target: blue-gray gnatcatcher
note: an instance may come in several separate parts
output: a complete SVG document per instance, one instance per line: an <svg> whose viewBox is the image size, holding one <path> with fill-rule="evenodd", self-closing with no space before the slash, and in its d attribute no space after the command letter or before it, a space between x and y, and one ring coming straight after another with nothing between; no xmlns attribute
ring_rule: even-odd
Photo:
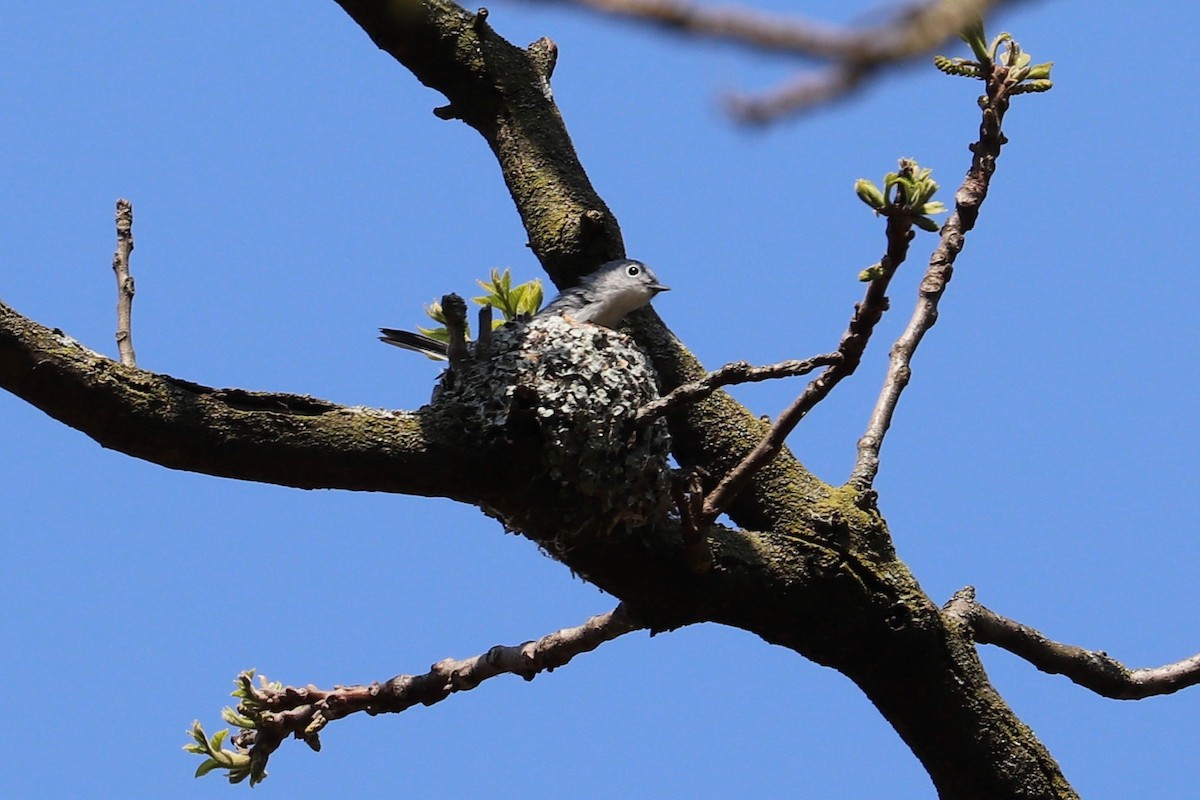
<svg viewBox="0 0 1200 800"><path fill-rule="evenodd" d="M595 271L584 277L579 285L563 291L535 314L534 318L565 315L573 320L614 328L629 313L647 304L659 293L668 290L645 264L634 260L620 259L605 263ZM382 327L380 341L436 357L447 358L447 344L418 333Z"/></svg>

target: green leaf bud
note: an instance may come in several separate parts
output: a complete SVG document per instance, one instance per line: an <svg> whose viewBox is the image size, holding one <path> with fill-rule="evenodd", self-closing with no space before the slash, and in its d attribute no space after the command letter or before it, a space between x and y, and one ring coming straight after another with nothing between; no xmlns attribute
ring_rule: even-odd
<svg viewBox="0 0 1200 800"><path fill-rule="evenodd" d="M861 271L858 277L859 281L864 282L869 282L877 279L883 276L884 272L881 263L877 263Z"/></svg>
<svg viewBox="0 0 1200 800"><path fill-rule="evenodd" d="M877 211L881 210L885 205L885 200L883 192L871 181L865 178L861 178L855 182L855 192L861 201Z"/></svg>
<svg viewBox="0 0 1200 800"><path fill-rule="evenodd" d="M1036 80L1049 79L1054 62L1045 62L1045 63L1034 65L1030 67L1028 77L1030 79Z"/></svg>

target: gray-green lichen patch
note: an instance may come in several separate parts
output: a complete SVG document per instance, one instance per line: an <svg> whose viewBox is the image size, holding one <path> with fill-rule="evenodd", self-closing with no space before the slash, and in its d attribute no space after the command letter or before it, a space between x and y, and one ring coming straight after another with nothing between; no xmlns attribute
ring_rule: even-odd
<svg viewBox="0 0 1200 800"><path fill-rule="evenodd" d="M639 524L663 512L669 503L666 462L670 444L665 422L634 426L632 418L638 408L658 397L657 377L649 361L628 336L616 331L555 316L504 325L494 332L489 355L468 361L445 374L435 394L434 405L452 416L485 445L499 441L539 447L546 475L559 485L564 535L605 533L622 523Z"/></svg>

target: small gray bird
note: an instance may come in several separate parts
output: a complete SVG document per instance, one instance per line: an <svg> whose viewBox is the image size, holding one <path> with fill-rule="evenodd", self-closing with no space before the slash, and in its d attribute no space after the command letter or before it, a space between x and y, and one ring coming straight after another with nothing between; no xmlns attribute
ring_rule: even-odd
<svg viewBox="0 0 1200 800"><path fill-rule="evenodd" d="M605 263L595 271L584 277L579 285L563 291L535 314L534 318L558 315L566 316L573 320L614 328L629 313L649 303L658 293L669 290L645 264L634 260L620 259ZM447 344L418 333L382 327L380 340L393 345L437 357L446 358Z"/></svg>

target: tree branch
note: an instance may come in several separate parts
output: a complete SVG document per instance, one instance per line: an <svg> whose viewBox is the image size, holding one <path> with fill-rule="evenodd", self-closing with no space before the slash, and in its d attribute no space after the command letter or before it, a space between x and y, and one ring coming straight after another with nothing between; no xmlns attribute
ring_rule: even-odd
<svg viewBox="0 0 1200 800"><path fill-rule="evenodd" d="M861 490L871 487L879 469L879 455L883 440L890 426L900 396L911 378L911 359L924 336L937 321L939 301L952 275L955 261L965 244L965 234L974 227L982 204L986 197L1002 146L1007 142L1001 130L1002 121L1009 106L1011 90L1021 81L1010 80L1009 68L995 63L987 77L987 95L982 99L983 111L978 140L971 145L972 163L955 196L955 209L941 230L939 243L930 258L929 266L921 283L915 308L909 323L892 347L887 375L864 434L858 442L856 462L848 482Z"/></svg>
<svg viewBox="0 0 1200 800"><path fill-rule="evenodd" d="M624 244L615 218L589 182L548 88L557 49L545 38L524 49L514 46L495 33L484 15L473 14L446 0L336 0L377 45L410 70L424 84L444 94L450 102L435 113L443 119L459 119L478 131L492 148L529 237L529 245L558 287L573 285L578 278L606 261L624 256Z"/></svg>
<svg viewBox="0 0 1200 800"><path fill-rule="evenodd" d="M539 639L514 646L496 645L483 654L460 660L446 659L435 664L423 675L401 675L369 685L339 686L327 691L314 686L278 688L254 687L247 672L238 679L247 695L237 712L257 724L239 735L235 741L240 747L249 747L251 759L264 769L266 760L289 735L307 742L315 751L320 749L319 732L331 721L364 711L370 714L400 713L418 704L431 706L458 692L474 689L486 680L504 674L516 674L530 682L536 675L564 666L575 657L626 634L646 628L620 604L612 611L590 618L580 626L562 629Z"/></svg>
<svg viewBox="0 0 1200 800"><path fill-rule="evenodd" d="M446 95L449 104L438 112L440 117L461 119L479 132L492 149L529 237L531 247L557 286L570 285L602 262L625 255L617 221L595 191L580 164L547 83L557 48L544 38L523 49L512 46L473 15L448 0L336 0L376 44L411 71L424 84ZM755 415L721 391L669 416L674 453L683 467L699 466L714 475L725 474L745 453L747 440L760 437L762 425ZM823 523L805 514L806 505L762 501L767 497L796 492L816 498L828 489L787 453L757 475L727 511L744 528L810 532ZM666 390L703 377L706 371L651 310L645 309L626 318L644 351L650 356Z"/></svg>
<svg viewBox="0 0 1200 800"><path fill-rule="evenodd" d="M967 625L978 643L996 645L1024 659L1043 672L1064 675L1072 681L1102 696L1114 699L1133 700L1173 693L1200 683L1200 654L1161 667L1130 669L1104 652L1089 650L1053 641L1034 629L999 615L977 602L973 586L958 591L944 607L944 613Z"/></svg>
<svg viewBox="0 0 1200 800"><path fill-rule="evenodd" d="M897 5L890 10L891 21L877 26L839 27L789 15L770 14L750 7L709 8L678 0L540 0L580 6L592 11L640 21L693 38L711 39L760 51L775 51L833 63L819 72L805 74L779 89L760 97L738 94L727 99L727 107L734 116L744 122L764 123L839 99L855 91L884 68L928 53L953 38L975 19L1002 6L1015 4L1016 0L966 0Z"/></svg>
<svg viewBox="0 0 1200 800"><path fill-rule="evenodd" d="M869 282L863 301L855 306L855 312L839 344L836 356L820 375L809 383L801 394L779 417L759 443L734 469L727 473L705 499L700 522L709 524L725 511L756 473L772 461L781 450L785 439L813 407L828 395L839 382L857 369L874 328L888 307L887 289L894 274L905 259L913 234L910 222L903 215L889 216L886 228L887 250L879 265L879 275Z"/></svg>
<svg viewBox="0 0 1200 800"><path fill-rule="evenodd" d="M924 763L943 798L1072 796L1054 761L990 688L972 644L954 634L903 563L895 559L886 526L875 509L858 506L852 492L820 483L786 456L764 464L728 508L740 524L762 521L762 532L711 527L702 531L713 567L701 574L686 567L685 535L665 513L643 525L618 525L598 536L580 535L555 555L587 580L614 594L655 630L706 620L737 626L846 674L858 684ZM298 486L322 486L438 494L482 505L535 540L548 541L570 510L573 486L537 484L536 467L523 464L519 445L504 451L501 470L489 454L455 446L457 430L433 410L400 414L345 408L310 398L204 387L120 366L0 306L0 385L108 445L167 466ZM545 42L524 51L505 42L481 19L444 0L342 0L342 4L377 43L450 100L442 116L463 119L480 131L495 153L536 253L560 285L623 250L617 225L585 179L545 84L554 60ZM720 391L669 416L681 465L718 467L741 458L764 426ZM632 326L668 388L703 377L705 373L651 312L637 314Z"/></svg>
<svg viewBox="0 0 1200 800"><path fill-rule="evenodd" d="M136 358L131 339L131 326L132 304L135 291L134 281L130 273L129 260L134 247L132 232L133 215L131 202L120 198L116 204L117 244L113 259L112 266L116 278L118 294L116 339L121 363L128 367L136 367Z"/></svg>
<svg viewBox="0 0 1200 800"><path fill-rule="evenodd" d="M63 423L88 435L101 445L166 467L300 488L337 488L448 497L474 503L508 490L495 482L508 480L490 466L486 454L461 444L461 431L429 411L405 412L342 406L308 396L213 388L125 366L86 348L58 330L50 330L0 303L0 388L8 390Z"/></svg>
<svg viewBox="0 0 1200 800"><path fill-rule="evenodd" d="M579 6L592 11L648 22L679 34L744 46L756 51L770 50L826 60L865 62L896 61L924 54L954 36L972 20L999 6L1010 4L1016 0L960 0L956 2L928 2L921 5L898 5L892 10L896 22L870 27L840 27L790 15L771 14L749 7L708 8L679 0L540 0Z"/></svg>
<svg viewBox="0 0 1200 800"><path fill-rule="evenodd" d="M725 107L734 118L744 123L765 124L827 104L846 97L861 87L871 75L878 71L878 66L852 62L834 65L823 70L806 72L782 85L763 94L731 93L725 99Z"/></svg>
<svg viewBox="0 0 1200 800"><path fill-rule="evenodd" d="M672 497L680 517L680 526L684 558L687 568L695 574L702 575L713 569L712 556L703 530L696 525L701 516L703 494L701 482L702 473L697 470L688 473L681 472L672 476L671 487Z"/></svg>
<svg viewBox="0 0 1200 800"><path fill-rule="evenodd" d="M753 367L744 361L732 362L710 373L701 379L678 386L666 395L640 408L632 421L636 424L642 424L675 412L687 405L708 397L721 387L808 374L819 367L833 364L841 358L837 353L816 356L803 360L788 360L769 365Z"/></svg>

